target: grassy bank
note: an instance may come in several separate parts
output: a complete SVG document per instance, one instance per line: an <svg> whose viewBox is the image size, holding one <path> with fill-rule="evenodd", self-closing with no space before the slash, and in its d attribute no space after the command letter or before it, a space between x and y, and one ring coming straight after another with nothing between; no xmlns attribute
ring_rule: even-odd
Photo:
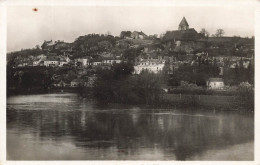
<svg viewBox="0 0 260 165"><path fill-rule="evenodd" d="M237 96L214 95L203 95L177 94L163 94L162 97L161 107L166 107L185 108L196 109L198 108L203 109L216 110L220 110L241 111L254 111L254 106L252 105L248 105L252 103L249 103L241 102L241 98Z"/></svg>

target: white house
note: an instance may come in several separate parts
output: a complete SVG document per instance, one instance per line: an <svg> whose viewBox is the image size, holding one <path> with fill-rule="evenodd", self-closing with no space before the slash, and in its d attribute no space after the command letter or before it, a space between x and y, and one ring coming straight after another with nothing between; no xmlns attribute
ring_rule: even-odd
<svg viewBox="0 0 260 165"><path fill-rule="evenodd" d="M70 58L69 60L68 55L67 57L61 56L59 60L59 65L61 68L64 64L68 64L70 62Z"/></svg>
<svg viewBox="0 0 260 165"><path fill-rule="evenodd" d="M89 65L89 59L85 58L83 58L82 61L82 65L85 66Z"/></svg>
<svg viewBox="0 0 260 165"><path fill-rule="evenodd" d="M68 62L64 60L60 60L59 63L60 68L61 67L65 64L68 64Z"/></svg>
<svg viewBox="0 0 260 165"><path fill-rule="evenodd" d="M60 61L59 60L58 58L54 57L47 57L45 61L44 62L44 66L48 67L53 66L58 66Z"/></svg>
<svg viewBox="0 0 260 165"><path fill-rule="evenodd" d="M35 57L38 59L42 59L46 58L46 55L42 54Z"/></svg>
<svg viewBox="0 0 260 165"><path fill-rule="evenodd" d="M83 66L87 66L90 65L90 58L88 57L85 57L77 59L77 62L81 62Z"/></svg>
<svg viewBox="0 0 260 165"><path fill-rule="evenodd" d="M33 66L38 66L42 60L42 59L34 61L33 62Z"/></svg>
<svg viewBox="0 0 260 165"><path fill-rule="evenodd" d="M122 60L121 59L111 58L103 58L102 60L102 64L106 64L105 65L107 64L112 65L113 63L117 63L117 64L122 62Z"/></svg>
<svg viewBox="0 0 260 165"><path fill-rule="evenodd" d="M95 66L102 65L102 60L100 59L91 59L90 61L89 59L89 64Z"/></svg>
<svg viewBox="0 0 260 165"><path fill-rule="evenodd" d="M35 58L38 60L33 61L33 66L37 66L40 65L41 62L45 60L46 60L46 56L43 54L39 55Z"/></svg>
<svg viewBox="0 0 260 165"><path fill-rule="evenodd" d="M153 59L148 59L146 60L142 60L135 65L134 68L134 74L139 74L143 71L146 70L150 72L157 73L158 73L163 70L163 69L165 65L165 60Z"/></svg>
<svg viewBox="0 0 260 165"><path fill-rule="evenodd" d="M209 78L207 82L207 87L210 89L223 89L224 87L224 80L221 78Z"/></svg>

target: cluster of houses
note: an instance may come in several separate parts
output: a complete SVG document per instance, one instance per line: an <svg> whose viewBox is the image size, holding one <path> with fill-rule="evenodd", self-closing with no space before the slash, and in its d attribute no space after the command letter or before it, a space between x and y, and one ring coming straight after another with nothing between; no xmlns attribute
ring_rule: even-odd
<svg viewBox="0 0 260 165"><path fill-rule="evenodd" d="M72 88L79 87L93 87L95 82L97 78L96 75L89 76L84 79L77 78L72 80L73 81L69 81L65 79L63 79L58 75L53 75L52 79L53 81L52 86L55 87L74 87Z"/></svg>
<svg viewBox="0 0 260 165"><path fill-rule="evenodd" d="M168 73L173 73L173 70L178 69L182 64L198 65L198 63L211 63L214 61L220 69L220 77L223 75L223 67L235 68L239 67L248 68L253 61L253 58L237 57L217 57L209 58L208 53L204 52L196 53L195 55L196 59L194 59L194 54L188 53L190 48L185 48L186 52L186 60L180 61L176 60L176 57L162 55L162 49L159 47L154 45L152 41L147 38L151 37L140 31L141 32L136 31L132 32L128 31L123 34L122 40L116 41L116 46L124 48L135 48L141 45L143 48L141 56L135 58L135 62L133 74L139 74L143 71L146 71L154 73L160 73L168 64ZM65 54L59 55L50 53L28 58L28 60L22 60L18 67L31 66L61 67L68 65L71 66L77 66L88 67L86 66L99 67L109 69L114 64L118 64L124 62L122 55L118 56L108 52L104 52L98 55L100 58L92 58L91 56L87 56L71 60L69 55L73 48L72 44L62 41L44 41L42 48L44 51L49 52L55 50L59 50ZM178 30L170 31L167 32L164 37L165 41L169 40L171 42L173 41L175 45L175 49L181 48L182 41L186 39L197 39L201 37L194 28L190 28L184 16L179 25ZM79 79L75 79L71 82L67 82L59 78L54 78L54 87L74 87L83 86L92 87L95 80L95 76L90 78L89 76L87 80ZM206 83L209 89L223 89L224 85L223 78L211 78Z"/></svg>
<svg viewBox="0 0 260 165"><path fill-rule="evenodd" d="M18 67L33 66L37 66L56 67L62 67L67 65L84 66L84 67L89 66L110 66L113 64L117 64L122 62L121 58L119 57L104 57L95 59L88 56L71 60L68 56L62 55L56 56L58 55L51 55L53 56L48 55L48 56L43 54L35 57L30 58L20 62L21 63L16 66Z"/></svg>

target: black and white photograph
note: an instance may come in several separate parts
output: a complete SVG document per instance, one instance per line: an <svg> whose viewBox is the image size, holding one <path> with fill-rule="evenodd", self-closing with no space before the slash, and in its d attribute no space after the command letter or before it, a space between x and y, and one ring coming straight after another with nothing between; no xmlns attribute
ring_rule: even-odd
<svg viewBox="0 0 260 165"><path fill-rule="evenodd" d="M13 3L3 5L5 21L2 21L1 27L5 28L5 42L1 64L5 70L1 71L1 82L5 80L3 100L1 110L6 112L0 118L4 118L5 146L1 145L1 150L5 150L5 163L9 161L77 161L130 161L252 161L256 160L256 114L255 98L256 80L255 71L257 66L256 53L256 18L259 1L238 1L224 3L198 3L192 2L179 5L172 2L168 5L136 3L129 5L118 2L114 5L100 4L83 5L60 3L56 4L48 3L33 4Z"/></svg>

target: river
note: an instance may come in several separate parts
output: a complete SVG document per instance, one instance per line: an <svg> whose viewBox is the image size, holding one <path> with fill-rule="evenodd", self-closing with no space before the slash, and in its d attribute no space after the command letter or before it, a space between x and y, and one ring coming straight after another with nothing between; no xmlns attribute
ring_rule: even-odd
<svg viewBox="0 0 260 165"><path fill-rule="evenodd" d="M153 109L142 106L118 105L112 104L103 106L79 97L75 94L67 93L57 93L55 94L23 95L13 96L7 98L7 159L10 160L254 160L254 115L245 113L205 110L173 109Z"/></svg>

